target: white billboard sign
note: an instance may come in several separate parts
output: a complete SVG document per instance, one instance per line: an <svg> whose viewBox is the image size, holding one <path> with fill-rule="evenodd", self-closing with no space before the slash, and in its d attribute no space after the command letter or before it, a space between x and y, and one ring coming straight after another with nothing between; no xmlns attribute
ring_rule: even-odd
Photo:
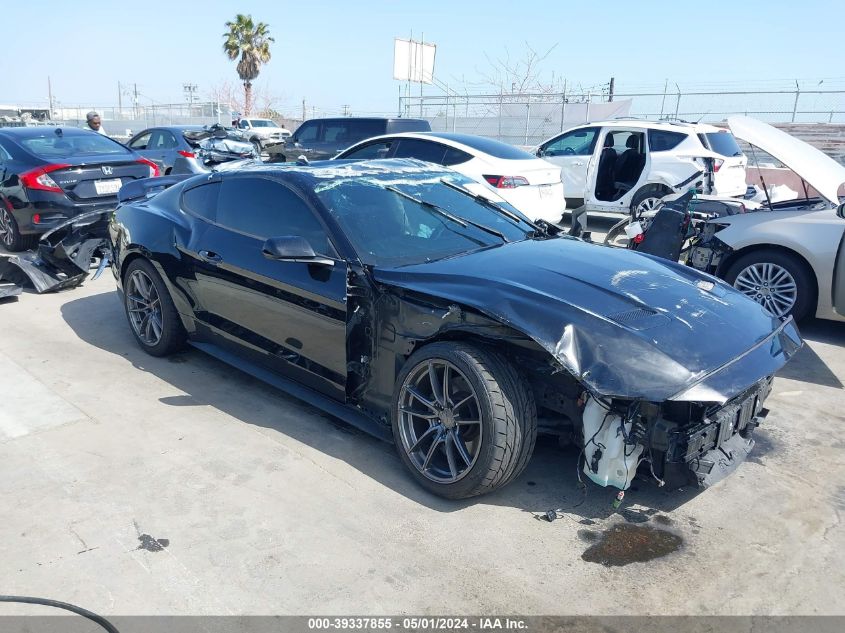
<svg viewBox="0 0 845 633"><path fill-rule="evenodd" d="M436 45L412 40L405 40L397 38L394 41L394 63L393 78L398 80L432 84L433 80L434 65L436 49Z"/></svg>

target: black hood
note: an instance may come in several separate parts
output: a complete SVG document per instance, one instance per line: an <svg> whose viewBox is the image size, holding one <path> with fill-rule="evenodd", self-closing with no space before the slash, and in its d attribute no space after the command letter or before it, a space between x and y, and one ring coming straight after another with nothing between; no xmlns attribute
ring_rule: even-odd
<svg viewBox="0 0 845 633"><path fill-rule="evenodd" d="M672 399L723 402L781 368L803 343L792 321L781 322L761 306L718 279L679 264L625 250L588 244L572 238L524 241L440 261L394 268L376 267L373 275L378 282L448 300L481 312L531 337L595 394L658 401Z"/></svg>

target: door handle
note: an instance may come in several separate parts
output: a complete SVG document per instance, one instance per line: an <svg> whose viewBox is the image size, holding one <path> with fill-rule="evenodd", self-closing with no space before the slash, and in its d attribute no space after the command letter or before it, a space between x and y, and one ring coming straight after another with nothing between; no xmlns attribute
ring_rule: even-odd
<svg viewBox="0 0 845 633"><path fill-rule="evenodd" d="M580 161L576 161L571 164L574 166L583 166L584 164L584 163Z"/></svg>
<svg viewBox="0 0 845 633"><path fill-rule="evenodd" d="M222 262L222 257L216 253L205 250L202 250L198 253L200 258L204 261L208 263L216 264Z"/></svg>

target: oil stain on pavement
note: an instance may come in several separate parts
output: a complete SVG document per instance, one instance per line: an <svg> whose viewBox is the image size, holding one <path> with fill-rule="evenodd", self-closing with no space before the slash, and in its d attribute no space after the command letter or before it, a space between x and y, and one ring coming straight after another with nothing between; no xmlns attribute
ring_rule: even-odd
<svg viewBox="0 0 845 633"><path fill-rule="evenodd" d="M583 560L608 566L622 566L636 562L646 562L678 551L683 544L683 538L669 531L637 523L617 523L601 533L590 530L579 530L578 534L581 539L593 543L582 555Z"/></svg>

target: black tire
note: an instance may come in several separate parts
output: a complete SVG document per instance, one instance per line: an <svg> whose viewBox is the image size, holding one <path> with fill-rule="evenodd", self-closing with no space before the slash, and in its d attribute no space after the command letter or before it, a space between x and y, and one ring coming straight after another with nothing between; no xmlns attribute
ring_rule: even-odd
<svg viewBox="0 0 845 633"><path fill-rule="evenodd" d="M260 141L256 139L252 139L251 143L256 153L258 158L261 158L263 151L264 151L262 145Z"/></svg>
<svg viewBox="0 0 845 633"><path fill-rule="evenodd" d="M536 406L530 386L511 364L499 354L478 346L457 342L437 342L421 348L410 357L400 372L395 385L392 412L392 421L395 444L401 460L420 484L433 493L449 499L462 499L490 492L510 482L525 469L533 452L537 434ZM434 481L423 473L408 453L400 421L400 410L405 392L405 381L430 361L448 363L461 374L459 378L472 388L477 402L480 421L476 431L480 436L473 462L456 481L445 483ZM430 423L437 426L439 420Z"/></svg>
<svg viewBox="0 0 845 633"><path fill-rule="evenodd" d="M663 185L652 184L641 187L634 195L631 201L630 207L631 215L634 216L639 205L648 199L660 199L669 194L670 190Z"/></svg>
<svg viewBox="0 0 845 633"><path fill-rule="evenodd" d="M4 206L0 205L0 238L0 242L9 252L19 252L34 248L37 244L39 239L39 235L21 235L17 223L12 215Z"/></svg>
<svg viewBox="0 0 845 633"><path fill-rule="evenodd" d="M187 338L186 332L165 284L152 264L143 258L138 258L131 261L124 272L123 281L125 313L134 337L143 350L150 355L158 357L169 355L183 348ZM138 305L130 295L133 283L132 278L136 271L143 273L153 285L159 299L160 335L155 343L147 342L137 330L133 322L133 318L130 314L130 305Z"/></svg>
<svg viewBox="0 0 845 633"><path fill-rule="evenodd" d="M724 280L760 303L766 305L765 300L750 295L746 286L741 288L737 286L737 279L743 271L755 265L772 264L786 271L794 280L796 292L793 307L784 314L791 314L797 322L815 313L817 290L815 280L812 272L802 260L790 253L775 249L761 249L743 255L736 259L728 268L723 276Z"/></svg>

